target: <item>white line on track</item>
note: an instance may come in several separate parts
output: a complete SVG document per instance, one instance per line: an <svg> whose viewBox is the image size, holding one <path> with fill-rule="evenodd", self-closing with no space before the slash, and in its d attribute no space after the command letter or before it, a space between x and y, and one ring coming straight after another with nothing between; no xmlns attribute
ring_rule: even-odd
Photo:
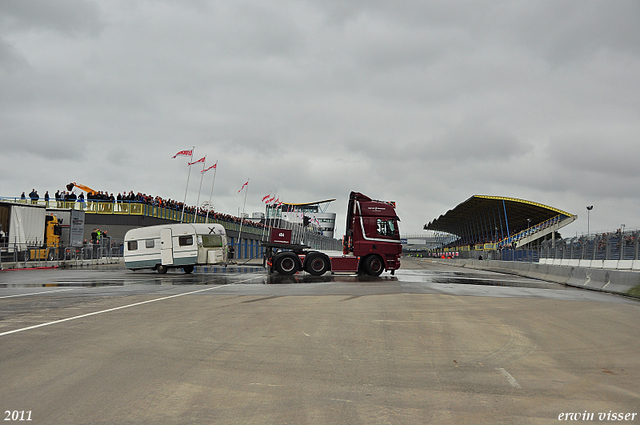
<svg viewBox="0 0 640 425"><path fill-rule="evenodd" d="M63 291L68 291L76 289L74 288L68 288L66 289L61 289L45 291L33 293L21 294L12 295L4 296L0 296L0 299L9 298L21 297L26 296L37 295L42 294L46 294Z"/></svg>
<svg viewBox="0 0 640 425"><path fill-rule="evenodd" d="M508 381L513 387L517 388L521 388L521 387L515 378L508 372L503 368L496 368L501 374L505 376Z"/></svg>
<svg viewBox="0 0 640 425"><path fill-rule="evenodd" d="M194 291L163 297L122 306L71 317L63 319L31 326L1 333L0 332L0 337L16 333L39 328L47 326L96 315L115 311L160 301L162 301L187 295L208 291L249 281L255 279L255 277L243 280L235 283L210 287Z"/></svg>

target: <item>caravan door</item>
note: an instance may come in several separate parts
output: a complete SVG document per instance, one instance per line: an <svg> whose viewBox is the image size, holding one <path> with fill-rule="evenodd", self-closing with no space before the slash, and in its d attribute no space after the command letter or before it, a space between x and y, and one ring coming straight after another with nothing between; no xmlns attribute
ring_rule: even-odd
<svg viewBox="0 0 640 425"><path fill-rule="evenodd" d="M165 229L161 229L160 235L161 237L161 261L162 265L173 265L173 252L172 235L172 231L169 227Z"/></svg>

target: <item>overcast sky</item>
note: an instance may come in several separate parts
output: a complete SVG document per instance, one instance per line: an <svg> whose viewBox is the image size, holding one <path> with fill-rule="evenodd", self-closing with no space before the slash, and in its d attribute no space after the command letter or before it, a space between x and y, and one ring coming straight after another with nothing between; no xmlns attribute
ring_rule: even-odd
<svg viewBox="0 0 640 425"><path fill-rule="evenodd" d="M587 231L586 205L595 205L589 219L592 232L640 227L640 2L636 0L514 1L336 0L259 0L251 1L163 0L0 0L0 197L19 196L22 191L54 192L72 181L115 194L129 190L183 201L187 177L187 158L171 158L177 151L195 146L195 160L206 154L207 166L219 161L212 201L216 210L235 215L243 205L242 184L250 178L246 212L263 211L262 196L276 193L285 203L337 198L329 209L338 214L338 236L343 233L347 194L354 189L377 199L396 200L403 234L423 234L422 226L475 194L513 197L539 202L579 215L579 219L560 233L570 236ZM195 205L200 183L199 168L192 168L187 203ZM200 201L208 199L213 172L206 173Z"/></svg>

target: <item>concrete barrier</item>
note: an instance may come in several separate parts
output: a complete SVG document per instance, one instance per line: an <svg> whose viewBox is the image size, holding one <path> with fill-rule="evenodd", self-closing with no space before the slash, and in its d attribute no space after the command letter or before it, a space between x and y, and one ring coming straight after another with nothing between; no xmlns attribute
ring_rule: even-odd
<svg viewBox="0 0 640 425"><path fill-rule="evenodd" d="M592 260L580 259L579 262L578 267L582 267L589 268L591 267L591 264Z"/></svg>
<svg viewBox="0 0 640 425"><path fill-rule="evenodd" d="M571 277L574 267L567 267L552 265L554 266L548 266L547 274L543 280L551 281L557 283L566 284Z"/></svg>
<svg viewBox="0 0 640 425"><path fill-rule="evenodd" d="M596 268L600 269L603 268L604 264L604 260L591 260L590 266L588 267L592 268Z"/></svg>
<svg viewBox="0 0 640 425"><path fill-rule="evenodd" d="M616 268L618 269L616 270L630 270L634 267L633 266L634 261L632 260L619 260L619 261Z"/></svg>
<svg viewBox="0 0 640 425"><path fill-rule="evenodd" d="M543 264L531 263L529 269L529 270L525 276L532 278L544 280L546 276L548 273L548 267L550 267L546 264Z"/></svg>
<svg viewBox="0 0 640 425"><path fill-rule="evenodd" d="M591 268L586 270L586 274L587 278L584 285L585 288L601 290L605 286L610 282L610 270L600 269Z"/></svg>
<svg viewBox="0 0 640 425"><path fill-rule="evenodd" d="M588 280L587 273L590 269L583 267L575 267L572 272L571 277L564 283L567 285L579 287L584 287Z"/></svg>
<svg viewBox="0 0 640 425"><path fill-rule="evenodd" d="M629 296L640 297L640 270L635 268L637 261L633 264L631 270L619 270L603 268L603 260L584 260L580 260L579 264L583 264L587 261L591 264L595 263L598 267L564 266L536 263L514 262L491 260L470 260L462 259L450 260L430 259L430 261L449 265L518 275L563 284L574 287L620 294Z"/></svg>

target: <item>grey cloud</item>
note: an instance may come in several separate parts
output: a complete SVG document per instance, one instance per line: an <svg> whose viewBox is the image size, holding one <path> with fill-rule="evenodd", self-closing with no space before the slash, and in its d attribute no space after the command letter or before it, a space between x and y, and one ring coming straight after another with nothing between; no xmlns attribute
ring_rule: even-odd
<svg viewBox="0 0 640 425"><path fill-rule="evenodd" d="M640 53L640 45L636 42L640 37L640 3L634 0L624 0L612 2L602 1L582 1L578 0L557 2L552 0L529 3L530 7L518 9L512 8L512 12L500 19L503 28L507 29L529 48L543 54L553 65L572 60L582 60L601 49L611 49L617 51L632 51L636 55Z"/></svg>
<svg viewBox="0 0 640 425"><path fill-rule="evenodd" d="M38 30L43 29L53 30L69 36L74 36L87 34L96 35L103 27L100 16L100 12L95 2L83 0L62 0L50 1L28 0L3 0L0 4L0 25L6 29L23 31L34 29Z"/></svg>
<svg viewBox="0 0 640 425"><path fill-rule="evenodd" d="M117 191L129 189L182 200L187 169L185 163L169 159L176 151L196 146L196 154L220 160L213 200L219 210L234 214L242 200L236 189L251 177L247 209L261 209L260 198L274 189L292 202L344 196L356 189L378 198L396 200L402 210L403 230L413 231L473 194L494 194L541 201L571 211L584 209L583 202L602 203L608 190L620 200L637 191L639 177L633 154L637 142L639 105L638 2L576 1L547 1L455 2L335 0L318 1L256 0L233 2L199 0L38 2L30 0L0 2L0 145L5 153L1 166L0 195L51 180L47 167L63 170L60 181L38 190L55 189L71 178L102 190ZM25 175L18 162L26 157L34 167ZM195 202L198 187L192 182L186 202ZM629 208L627 212L640 226L640 209ZM331 208L341 215L344 205L338 202Z"/></svg>
<svg viewBox="0 0 640 425"><path fill-rule="evenodd" d="M20 54L14 46L8 42L5 41L0 38L0 74L10 75L14 73L27 66L26 60Z"/></svg>
<svg viewBox="0 0 640 425"><path fill-rule="evenodd" d="M557 138L551 141L549 149L549 155L555 165L576 175L592 175L603 181L607 175L618 181L630 178L640 178L640 168L635 150L639 143L636 135L625 135L610 129L606 134L588 133L575 134Z"/></svg>
<svg viewBox="0 0 640 425"><path fill-rule="evenodd" d="M478 123L466 123L466 124L453 129L436 140L432 147L433 151L439 158L470 162L478 162L489 161L496 162L505 161L525 154L531 151L531 145L504 131L490 128Z"/></svg>

